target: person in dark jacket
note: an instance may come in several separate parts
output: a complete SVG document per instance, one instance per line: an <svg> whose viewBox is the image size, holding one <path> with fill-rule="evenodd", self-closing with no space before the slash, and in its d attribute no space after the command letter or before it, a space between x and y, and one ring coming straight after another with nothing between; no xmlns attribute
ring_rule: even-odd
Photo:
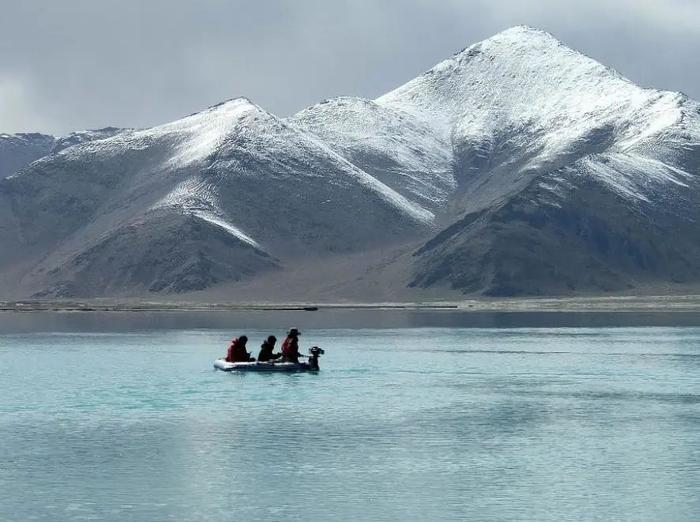
<svg viewBox="0 0 700 522"><path fill-rule="evenodd" d="M286 338L283 343L282 348L282 354L285 361L290 362L299 363L299 353L298 338L301 333L297 328L290 329Z"/></svg>
<svg viewBox="0 0 700 522"><path fill-rule="evenodd" d="M226 360L226 362L251 362L256 360L250 356L246 349L247 340L249 339L244 334L243 336L233 339L228 349Z"/></svg>
<svg viewBox="0 0 700 522"><path fill-rule="evenodd" d="M264 341L259 352L258 361L264 362L268 362L273 361L281 357L281 354L277 354L273 353L275 344L277 340L275 336L271 335Z"/></svg>

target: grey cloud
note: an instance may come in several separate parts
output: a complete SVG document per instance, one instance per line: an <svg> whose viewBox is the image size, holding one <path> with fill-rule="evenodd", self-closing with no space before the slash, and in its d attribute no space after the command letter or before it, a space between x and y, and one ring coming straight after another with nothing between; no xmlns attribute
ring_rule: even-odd
<svg viewBox="0 0 700 522"><path fill-rule="evenodd" d="M59 132L106 125L145 126L161 123L235 96L245 95L275 114L286 115L329 96L350 95L374 97L405 82L460 49L515 24L527 24L550 31L567 44L595 58L642 85L681 91L700 99L700 72L696 58L700 36L700 4L686 0L632 0L575 2L545 0L528 2L511 0L439 1L417 0L295 1L153 0L146 2L131 0L0 1L0 131L42 131Z"/></svg>

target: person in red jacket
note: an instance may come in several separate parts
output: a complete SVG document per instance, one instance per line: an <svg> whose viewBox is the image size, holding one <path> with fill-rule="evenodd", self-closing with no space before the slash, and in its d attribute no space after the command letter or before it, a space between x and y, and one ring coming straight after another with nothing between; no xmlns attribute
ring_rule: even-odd
<svg viewBox="0 0 700 522"><path fill-rule="evenodd" d="M226 358L226 362L250 362L254 360L246 350L247 336L243 335L243 336L233 339L228 349Z"/></svg>
<svg viewBox="0 0 700 522"><path fill-rule="evenodd" d="M281 349L283 357L285 361L290 362L299 363L299 353L298 338L301 333L297 328L293 328L289 330L289 331L287 336L282 345Z"/></svg>

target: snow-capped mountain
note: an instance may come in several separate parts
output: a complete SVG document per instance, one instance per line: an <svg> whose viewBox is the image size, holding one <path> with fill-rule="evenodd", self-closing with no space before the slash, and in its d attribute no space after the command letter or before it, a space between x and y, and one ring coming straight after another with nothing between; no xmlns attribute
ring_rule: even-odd
<svg viewBox="0 0 700 522"><path fill-rule="evenodd" d="M372 102L375 111L399 113L419 127L440 146L428 147L440 152L454 179L452 192L448 191L437 219L445 228L414 253L412 285L424 287L444 285L464 291L497 294L569 293L575 291L621 290L660 281L695 282L699 274L697 261L698 173L700 166L700 108L682 94L641 89L603 65L562 45L550 34L527 27L515 27L468 48L441 63L419 77ZM367 147L362 136L346 135L346 111L339 111L339 119L327 114L309 130L325 137L350 159ZM368 125L364 137L374 144L377 125ZM367 111L349 121L371 121Z"/></svg>
<svg viewBox="0 0 700 522"><path fill-rule="evenodd" d="M489 198L473 197L473 184L482 193L485 185L495 188L495 200L503 189L523 186L536 174L597 153L627 154L632 161L654 148L661 134L671 129L683 127L692 119L690 132L697 132L697 105L680 94L641 89L610 69L564 46L548 33L525 27L516 27L468 48L436 66L425 74L378 99L380 105L409 113L431 125L434 130L451 140L457 180L469 196L460 201L471 210L490 203ZM649 181L643 178L627 179L591 171L591 175L609 184L611 189L623 195L639 194L640 186ZM673 148L684 143L664 137L664 143ZM684 176L676 172L669 172L670 177ZM653 171L648 173L651 178L658 179Z"/></svg>
<svg viewBox="0 0 700 522"><path fill-rule="evenodd" d="M501 294L620 290L660 281L691 283L698 279L698 176L700 165L700 111L697 103L680 94L641 89L613 71L562 45L549 34L527 28L515 28L467 49L408 84L377 100L450 128L459 190L453 202L465 215L419 250L415 284L430 286L441 280L464 290Z"/></svg>
<svg viewBox="0 0 700 522"><path fill-rule="evenodd" d="M518 26L468 48L397 89L374 100L346 97L325 101L281 120L246 99L238 98L169 124L145 130L104 130L100 136L53 141L49 153L0 183L0 284L21 295L137 295L157 291L178 292L221 287L250 297L337 299L369 287L377 298L472 293L499 295L616 291L672 285L685 288L700 283L700 105L680 94L639 88L612 70L562 45L551 34Z"/></svg>
<svg viewBox="0 0 700 522"><path fill-rule="evenodd" d="M38 160L0 185L3 207L11 209L17 230L6 229L3 239L5 264L38 253L32 269L23 275L22 284L37 289L42 295L63 294L101 295L105 293L196 290L278 267L280 259L356 251L406 239L430 227L434 215L334 153L325 143L270 114L245 99L235 99L170 124L140 131L125 131L107 139L84 142Z"/></svg>

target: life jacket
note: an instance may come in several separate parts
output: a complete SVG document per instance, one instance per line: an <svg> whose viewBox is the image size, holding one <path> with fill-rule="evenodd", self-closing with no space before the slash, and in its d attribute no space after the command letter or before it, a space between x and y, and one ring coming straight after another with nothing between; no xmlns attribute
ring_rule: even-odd
<svg viewBox="0 0 700 522"><path fill-rule="evenodd" d="M230 345L227 351L226 362L235 362L235 352L236 346L238 342L238 338L232 340Z"/></svg>
<svg viewBox="0 0 700 522"><path fill-rule="evenodd" d="M238 338L232 340L227 353L226 362L247 362L249 358L248 354L245 348L241 343Z"/></svg>
<svg viewBox="0 0 700 522"><path fill-rule="evenodd" d="M285 340L282 345L281 352L282 350L283 355L288 356L298 356L298 338L288 336Z"/></svg>

